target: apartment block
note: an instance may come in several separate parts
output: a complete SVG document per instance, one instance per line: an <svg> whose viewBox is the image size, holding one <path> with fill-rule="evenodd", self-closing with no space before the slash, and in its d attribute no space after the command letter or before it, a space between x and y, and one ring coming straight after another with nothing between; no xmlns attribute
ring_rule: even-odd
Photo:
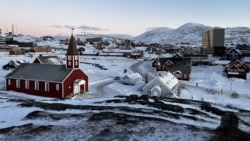
<svg viewBox="0 0 250 141"><path fill-rule="evenodd" d="M212 54L216 56L221 56L225 54L225 53L224 41L225 29L220 28L216 28L211 30L205 31L203 32L202 37L202 48L203 54Z"/></svg>

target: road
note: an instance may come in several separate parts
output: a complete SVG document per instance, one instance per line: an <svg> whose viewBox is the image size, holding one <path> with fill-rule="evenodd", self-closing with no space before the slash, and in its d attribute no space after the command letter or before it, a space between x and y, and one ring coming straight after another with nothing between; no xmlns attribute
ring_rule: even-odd
<svg viewBox="0 0 250 141"><path fill-rule="evenodd" d="M97 83L93 82L92 83L90 86L90 90L95 96L97 98L106 97L104 96L108 94L104 91L104 87L115 82L117 82L112 78L105 78L107 79L99 80Z"/></svg>
<svg viewBox="0 0 250 141"><path fill-rule="evenodd" d="M148 75L149 80L152 80L157 74L157 73L153 67L150 65L152 65L152 61L141 61L139 62L134 64L130 67L131 71L140 73L142 77L145 77L146 72Z"/></svg>
<svg viewBox="0 0 250 141"><path fill-rule="evenodd" d="M104 87L113 83L117 81L115 80L111 77L112 78L107 78L102 80L98 80L98 83L97 81L95 82L91 82L90 88L89 88L91 93L94 95L91 95L97 98L105 97L105 95L109 95L109 94L105 92ZM140 70L139 66L142 67L140 66L147 64L143 61L140 61L134 64L130 67L130 70L134 72L139 72L143 77L144 75L143 70Z"/></svg>

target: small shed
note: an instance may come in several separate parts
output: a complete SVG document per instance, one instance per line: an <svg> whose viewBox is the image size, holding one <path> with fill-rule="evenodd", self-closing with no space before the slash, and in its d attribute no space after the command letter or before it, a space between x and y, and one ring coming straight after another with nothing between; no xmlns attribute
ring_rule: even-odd
<svg viewBox="0 0 250 141"><path fill-rule="evenodd" d="M121 77L120 82L127 85L135 85L137 82L142 81L142 76L138 73L132 73L130 74L125 74L125 75Z"/></svg>

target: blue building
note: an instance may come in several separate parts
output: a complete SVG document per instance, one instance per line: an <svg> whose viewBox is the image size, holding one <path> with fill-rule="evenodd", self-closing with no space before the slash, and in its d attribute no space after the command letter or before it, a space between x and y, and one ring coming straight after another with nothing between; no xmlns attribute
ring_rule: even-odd
<svg viewBox="0 0 250 141"><path fill-rule="evenodd" d="M242 54L238 49L234 48L230 49L230 50L226 52L226 59L229 60L242 60L243 59L243 55Z"/></svg>

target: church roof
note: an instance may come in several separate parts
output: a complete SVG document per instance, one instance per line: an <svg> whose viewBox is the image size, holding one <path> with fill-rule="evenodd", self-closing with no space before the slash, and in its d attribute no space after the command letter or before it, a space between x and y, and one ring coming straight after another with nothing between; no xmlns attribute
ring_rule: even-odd
<svg viewBox="0 0 250 141"><path fill-rule="evenodd" d="M70 40L68 49L66 55L78 55L77 47L76 46L76 42L74 37L72 33Z"/></svg>
<svg viewBox="0 0 250 141"><path fill-rule="evenodd" d="M73 69L67 69L66 70L65 65L60 65L42 64L38 64L22 63L22 64L6 76L6 78L24 79L42 81L46 81L61 82L69 75L72 70Z"/></svg>

